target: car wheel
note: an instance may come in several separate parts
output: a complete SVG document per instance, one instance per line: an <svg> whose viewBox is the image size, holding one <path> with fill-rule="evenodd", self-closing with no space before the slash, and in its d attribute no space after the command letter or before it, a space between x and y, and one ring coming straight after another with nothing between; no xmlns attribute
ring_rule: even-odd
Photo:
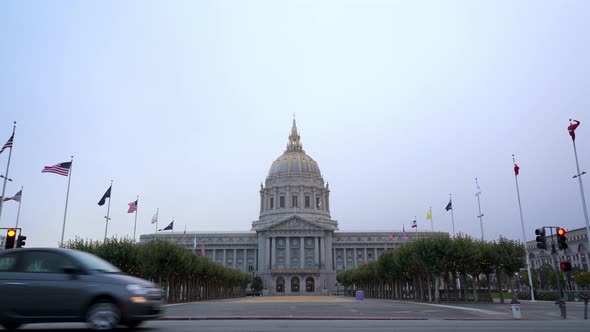
<svg viewBox="0 0 590 332"><path fill-rule="evenodd" d="M132 329L137 327L144 321L138 320L134 321L129 321L124 323L123 325L124 325L130 329Z"/></svg>
<svg viewBox="0 0 590 332"><path fill-rule="evenodd" d="M110 330L116 327L120 320L120 310L114 303L110 302L96 302L90 306L87 312L86 318L89 328L96 330Z"/></svg>

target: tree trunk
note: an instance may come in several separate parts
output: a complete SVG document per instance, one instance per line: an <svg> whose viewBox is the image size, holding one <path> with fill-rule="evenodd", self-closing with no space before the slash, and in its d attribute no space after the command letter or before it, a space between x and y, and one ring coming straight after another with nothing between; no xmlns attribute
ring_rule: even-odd
<svg viewBox="0 0 590 332"><path fill-rule="evenodd" d="M431 304L432 302L432 287L430 277L430 273L427 273L427 279L428 295L428 299Z"/></svg>
<svg viewBox="0 0 590 332"><path fill-rule="evenodd" d="M496 273L499 286L500 298L500 303L503 304L504 304L504 296L502 286L502 278L501 273Z"/></svg>
<svg viewBox="0 0 590 332"><path fill-rule="evenodd" d="M436 303L440 303L440 276L435 276L435 301Z"/></svg>

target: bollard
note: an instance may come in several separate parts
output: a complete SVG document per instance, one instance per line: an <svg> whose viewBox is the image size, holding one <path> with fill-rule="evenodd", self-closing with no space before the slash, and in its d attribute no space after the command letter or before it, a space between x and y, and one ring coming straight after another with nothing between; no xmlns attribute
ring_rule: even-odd
<svg viewBox="0 0 590 332"><path fill-rule="evenodd" d="M518 300L514 299L512 299L511 304L512 313L513 319L521 319L522 317L522 315L520 309L520 303Z"/></svg>

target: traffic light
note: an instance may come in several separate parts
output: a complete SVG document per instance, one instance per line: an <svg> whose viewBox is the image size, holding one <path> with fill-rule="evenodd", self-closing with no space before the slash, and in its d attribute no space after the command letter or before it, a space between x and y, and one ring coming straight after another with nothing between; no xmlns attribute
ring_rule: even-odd
<svg viewBox="0 0 590 332"><path fill-rule="evenodd" d="M566 261L567 262L561 262L560 264L560 268L562 272L570 272L572 269L571 263Z"/></svg>
<svg viewBox="0 0 590 332"><path fill-rule="evenodd" d="M544 228L540 228L535 230L537 244L536 245L538 249L547 249L546 238L546 233Z"/></svg>
<svg viewBox="0 0 590 332"><path fill-rule="evenodd" d="M16 234L16 230L14 229L8 229L6 235L5 245L5 249L10 249L14 248Z"/></svg>
<svg viewBox="0 0 590 332"><path fill-rule="evenodd" d="M562 228L558 228L557 231L557 236L558 248L564 250L568 248L567 241L567 239L565 235L566 234L566 230Z"/></svg>
<svg viewBox="0 0 590 332"><path fill-rule="evenodd" d="M22 235L18 235L16 243L16 248L20 248L25 246L26 242L24 241L28 238L27 237Z"/></svg>

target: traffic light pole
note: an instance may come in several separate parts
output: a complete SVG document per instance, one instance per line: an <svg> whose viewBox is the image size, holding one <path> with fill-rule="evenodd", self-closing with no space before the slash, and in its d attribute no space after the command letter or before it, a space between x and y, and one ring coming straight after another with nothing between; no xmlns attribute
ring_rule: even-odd
<svg viewBox="0 0 590 332"><path fill-rule="evenodd" d="M558 294L558 300L555 304L559 305L562 320L567 318L565 301L563 299L563 293L561 287L561 276L559 264L558 260L558 256L555 245L555 241L553 237L553 227L550 227L551 232L552 246L552 253L556 274L556 279Z"/></svg>

